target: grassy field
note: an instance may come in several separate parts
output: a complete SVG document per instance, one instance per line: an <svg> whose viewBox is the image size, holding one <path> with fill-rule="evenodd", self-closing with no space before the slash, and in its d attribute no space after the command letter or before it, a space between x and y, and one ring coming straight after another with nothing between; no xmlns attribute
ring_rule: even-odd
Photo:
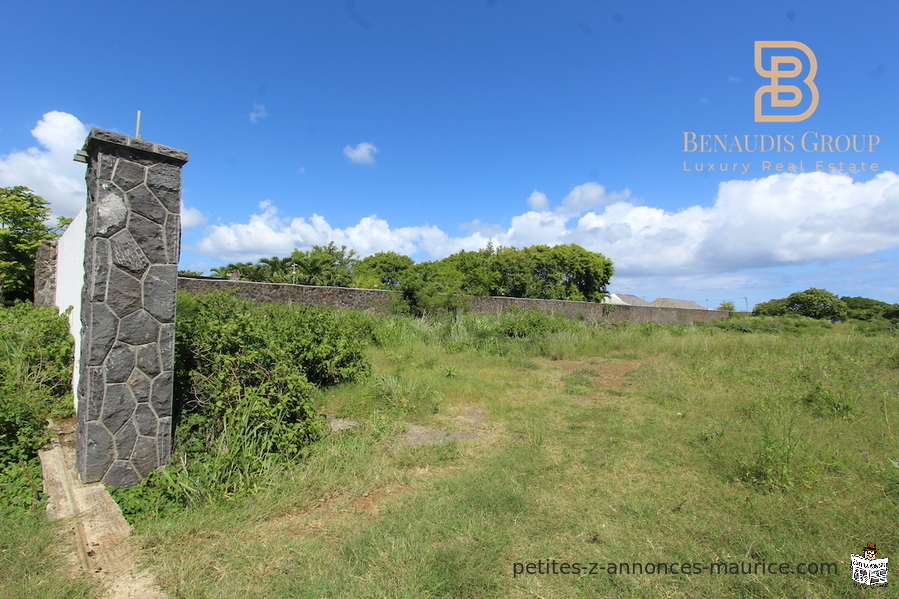
<svg viewBox="0 0 899 599"><path fill-rule="evenodd" d="M541 335L499 336L488 318L467 315L448 321L384 318L369 352L374 373L363 382L338 386L318 395L317 408L328 416L359 421L359 425L316 441L295 465L274 473L253 495L188 509L177 515L137 521L137 535L151 568L172 598L342 597L346 598L809 597L891 596L893 589L864 590L850 580L849 555L876 541L881 556L899 558L899 434L899 345L894 332L865 336L853 325L834 328L801 321L746 319L728 327L582 325ZM823 573L641 574L609 572L609 563L727 565L807 564ZM415 441L444 434L446 440L420 444Z"/></svg>

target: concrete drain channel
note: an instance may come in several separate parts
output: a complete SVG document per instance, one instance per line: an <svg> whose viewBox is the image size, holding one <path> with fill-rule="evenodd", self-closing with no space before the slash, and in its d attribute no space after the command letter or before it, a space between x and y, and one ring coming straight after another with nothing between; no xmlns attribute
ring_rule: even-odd
<svg viewBox="0 0 899 599"><path fill-rule="evenodd" d="M76 474L73 425L63 422L57 430L58 438L53 440L50 448L39 453L43 474L44 491L48 497L47 513L50 519L59 521L73 546L71 561L74 567L91 573L104 585L103 599L166 599L165 595L158 586L150 573L139 568L139 552L130 539L131 527L125 520L118 506L101 483L83 484Z"/></svg>

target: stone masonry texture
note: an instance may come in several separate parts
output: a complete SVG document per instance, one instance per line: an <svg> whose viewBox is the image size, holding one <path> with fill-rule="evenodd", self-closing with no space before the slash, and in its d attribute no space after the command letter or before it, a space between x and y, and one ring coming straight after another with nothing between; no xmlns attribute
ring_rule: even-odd
<svg viewBox="0 0 899 599"><path fill-rule="evenodd" d="M83 482L98 482L119 488L137 484L155 468L167 464L171 456L175 298L180 242L180 202L181 168L188 158L186 152L116 133L92 129L80 154L88 163L86 179L88 191L85 275L81 316L83 329L78 396L77 468Z"/></svg>
<svg viewBox="0 0 899 599"><path fill-rule="evenodd" d="M57 240L46 240L41 242L36 252L34 282L34 306L55 305L57 254Z"/></svg>
<svg viewBox="0 0 899 599"><path fill-rule="evenodd" d="M238 298L260 302L296 303L381 312L389 312L393 291L380 290L249 282L205 277L178 277L177 286L179 290L197 293L204 293L219 290L234 290ZM708 322L728 318L728 312L713 310L666 308L651 306L612 305L588 302L500 297L469 297L468 302L470 310L476 313L496 315L502 314L514 305L526 310L549 311L561 313L570 318L589 320L604 319L645 323L661 323L688 324L695 322Z"/></svg>

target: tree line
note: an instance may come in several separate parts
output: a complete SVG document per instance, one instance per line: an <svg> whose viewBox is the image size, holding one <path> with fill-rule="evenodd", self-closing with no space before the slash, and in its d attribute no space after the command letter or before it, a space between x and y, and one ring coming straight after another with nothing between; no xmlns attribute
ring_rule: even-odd
<svg viewBox="0 0 899 599"><path fill-rule="evenodd" d="M757 304L752 311L754 315L765 316L800 315L818 319L839 320L855 319L869 321L883 319L894 321L899 320L899 304L890 304L877 300L861 297L838 296L824 289L812 288L791 294L786 298L774 299Z"/></svg>
<svg viewBox="0 0 899 599"><path fill-rule="evenodd" d="M601 302L607 295L607 287L614 270L612 262L601 254L589 251L575 244L551 246L537 245L521 248L488 245L477 251L461 251L440 260L415 263L410 257L393 252L381 252L362 258L354 251L332 242L324 246L314 246L308 251L295 250L287 257L264 258L255 263L234 263L212 269L213 276L226 277L233 271L239 271L241 280L264 282L398 290L413 313L439 308L453 308L453 295L492 296Z"/></svg>

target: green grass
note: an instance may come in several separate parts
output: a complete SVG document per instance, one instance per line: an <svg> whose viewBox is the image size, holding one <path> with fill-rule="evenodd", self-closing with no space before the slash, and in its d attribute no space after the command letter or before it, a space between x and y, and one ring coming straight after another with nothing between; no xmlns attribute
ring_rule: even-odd
<svg viewBox="0 0 899 599"><path fill-rule="evenodd" d="M72 340L68 335L68 321L51 307L35 308L26 302L0 308L0 596L4 599L87 599L98 595L97 584L86 575L75 575L76 569L65 560L64 552L74 549L70 537L59 536L60 526L47 520L44 511L46 502L42 492L41 469L37 452L51 436L45 427L48 418L65 417L73 413L71 391Z"/></svg>
<svg viewBox="0 0 899 599"><path fill-rule="evenodd" d="M0 514L0 595L5 599L89 599L99 596L97 584L87 573L78 573L78 568L67 561L65 553L73 548L68 537L60 538L58 524L49 522L41 511L30 512L14 511Z"/></svg>
<svg viewBox="0 0 899 599"><path fill-rule="evenodd" d="M319 412L362 421L362 426L316 441L295 466L273 473L253 496L224 500L136 524L147 560L172 598L343 597L513 597L861 597L890 591L858 589L850 579L849 556L874 540L885 557L899 556L899 433L897 337L889 332L868 336L794 319L763 319L743 327L578 324L538 335L512 336L483 316L467 315L444 321L350 314L370 341L371 378L329 389L315 399ZM837 563L838 575L625 575L513 575L513 563L538 562L714 562ZM412 446L397 440L408 422L453 431L472 427L461 418L472 405L487 417L478 439Z"/></svg>

